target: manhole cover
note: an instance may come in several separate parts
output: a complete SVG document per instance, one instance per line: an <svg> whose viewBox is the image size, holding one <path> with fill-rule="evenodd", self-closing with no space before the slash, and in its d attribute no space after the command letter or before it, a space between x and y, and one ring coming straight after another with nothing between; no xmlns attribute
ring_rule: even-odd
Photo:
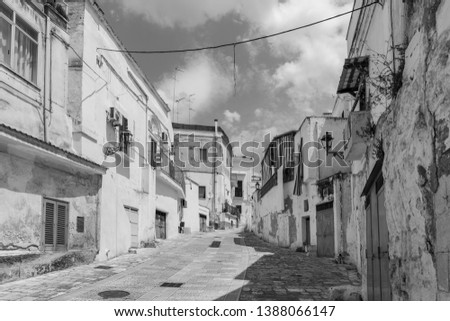
<svg viewBox="0 0 450 321"><path fill-rule="evenodd" d="M100 265L100 266L95 267L95 269L104 269L105 270L110 269L113 267L109 266Z"/></svg>
<svg viewBox="0 0 450 321"><path fill-rule="evenodd" d="M130 293L126 291L116 290L109 290L111 291L106 291L98 293L98 295L104 299L125 298L124 297L130 296Z"/></svg>
<svg viewBox="0 0 450 321"><path fill-rule="evenodd" d="M161 287L167 287L178 288L182 286L184 284L182 283L174 283L166 282L162 284L161 283Z"/></svg>
<svg viewBox="0 0 450 321"><path fill-rule="evenodd" d="M220 241L213 241L211 245L209 246L212 248L219 248L221 243Z"/></svg>

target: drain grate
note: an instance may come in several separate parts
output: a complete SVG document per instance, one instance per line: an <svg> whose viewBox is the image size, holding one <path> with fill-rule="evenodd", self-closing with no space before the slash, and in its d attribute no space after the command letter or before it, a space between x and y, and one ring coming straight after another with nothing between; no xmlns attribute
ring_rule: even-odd
<svg viewBox="0 0 450 321"><path fill-rule="evenodd" d="M210 246L212 248L219 248L221 244L221 242L219 241L213 241Z"/></svg>
<svg viewBox="0 0 450 321"><path fill-rule="evenodd" d="M116 290L112 290L108 291L104 291L97 294L104 299L111 299L122 298L126 297L130 295L130 293L126 291Z"/></svg>
<svg viewBox="0 0 450 321"><path fill-rule="evenodd" d="M112 268L111 266L99 265L101 266L96 266L95 269L101 269L105 270L112 269Z"/></svg>
<svg viewBox="0 0 450 321"><path fill-rule="evenodd" d="M160 287L166 287L175 288L179 288L185 283L178 283L164 282L166 283L162 283Z"/></svg>

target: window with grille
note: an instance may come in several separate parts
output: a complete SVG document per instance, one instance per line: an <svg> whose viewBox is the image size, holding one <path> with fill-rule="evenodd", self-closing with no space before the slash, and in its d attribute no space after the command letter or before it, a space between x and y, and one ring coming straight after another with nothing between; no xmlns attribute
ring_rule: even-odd
<svg viewBox="0 0 450 321"><path fill-rule="evenodd" d="M48 199L44 199L44 246L46 250L66 250L67 240L68 212L68 204L66 203Z"/></svg>
<svg viewBox="0 0 450 321"><path fill-rule="evenodd" d="M31 27L25 20L21 18L1 0L0 3L0 62L11 68L25 79L33 83L37 84L37 67L38 45L38 32Z"/></svg>

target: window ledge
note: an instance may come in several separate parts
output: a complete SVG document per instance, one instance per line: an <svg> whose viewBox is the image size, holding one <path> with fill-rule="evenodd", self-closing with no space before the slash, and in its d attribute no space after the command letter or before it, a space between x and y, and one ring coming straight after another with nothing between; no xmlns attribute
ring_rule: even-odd
<svg viewBox="0 0 450 321"><path fill-rule="evenodd" d="M24 83L26 85L30 87L36 91L40 93L41 91L40 87L37 86L37 85L30 81L25 78L12 69L12 68L1 62L0 63L0 70L7 72L5 73L10 73L11 75L12 76L16 78L20 81Z"/></svg>

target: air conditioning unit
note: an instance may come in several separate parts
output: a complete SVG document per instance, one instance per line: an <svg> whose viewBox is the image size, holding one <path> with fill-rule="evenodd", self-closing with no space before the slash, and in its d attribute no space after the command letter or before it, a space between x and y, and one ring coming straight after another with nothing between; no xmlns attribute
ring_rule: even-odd
<svg viewBox="0 0 450 321"><path fill-rule="evenodd" d="M109 123L111 123L113 127L117 127L121 126L121 115L115 107L110 107L110 108L107 119Z"/></svg>

